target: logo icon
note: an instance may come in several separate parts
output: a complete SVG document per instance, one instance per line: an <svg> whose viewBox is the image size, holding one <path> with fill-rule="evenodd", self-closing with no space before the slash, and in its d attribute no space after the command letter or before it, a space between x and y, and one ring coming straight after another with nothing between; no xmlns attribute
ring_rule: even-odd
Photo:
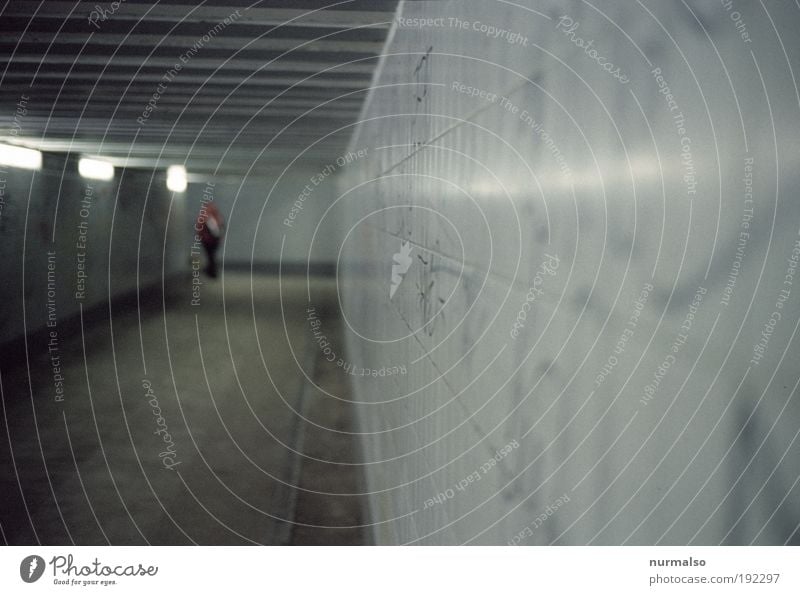
<svg viewBox="0 0 800 595"><path fill-rule="evenodd" d="M44 572L45 568L45 562L43 558L37 555L30 555L23 559L20 565L20 576L25 583L33 583L40 579Z"/></svg>
<svg viewBox="0 0 800 595"><path fill-rule="evenodd" d="M411 257L412 248L409 242L403 242L399 251L393 257L392 274L390 292L390 299L392 299L403 280L413 261Z"/></svg>

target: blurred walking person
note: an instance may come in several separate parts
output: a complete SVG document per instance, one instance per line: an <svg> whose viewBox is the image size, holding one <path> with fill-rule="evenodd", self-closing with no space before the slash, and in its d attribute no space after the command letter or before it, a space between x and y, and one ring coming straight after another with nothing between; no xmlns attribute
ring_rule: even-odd
<svg viewBox="0 0 800 595"><path fill-rule="evenodd" d="M217 277L216 253L222 240L223 235L224 223L221 213L214 202L207 202L202 205L197 218L195 229L199 231L200 239L207 254L207 265L205 271L208 276L213 278Z"/></svg>

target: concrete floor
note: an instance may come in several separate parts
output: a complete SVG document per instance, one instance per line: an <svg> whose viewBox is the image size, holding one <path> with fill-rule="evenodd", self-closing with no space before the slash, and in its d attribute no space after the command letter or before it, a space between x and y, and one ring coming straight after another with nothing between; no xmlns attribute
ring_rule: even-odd
<svg viewBox="0 0 800 595"><path fill-rule="evenodd" d="M191 306L191 281L187 277L174 280L165 291L147 294L138 306L129 301L85 315L83 326L59 322L59 352L65 384L64 401L55 400L53 372L45 335L38 334L28 339L28 346L1 360L3 437L0 441L0 528L6 544L153 545L186 544L356 544L365 543L361 497L328 495L360 492L360 468L357 464L350 410L346 402L323 395L320 389L349 398L347 378L325 361L312 339L304 313L308 300L304 277L291 277L279 285L276 277L226 273L223 280L203 283L198 306ZM314 280L313 295L329 335L339 327L333 282ZM316 382L317 389L300 372L300 367ZM314 423L303 422L295 411Z"/></svg>

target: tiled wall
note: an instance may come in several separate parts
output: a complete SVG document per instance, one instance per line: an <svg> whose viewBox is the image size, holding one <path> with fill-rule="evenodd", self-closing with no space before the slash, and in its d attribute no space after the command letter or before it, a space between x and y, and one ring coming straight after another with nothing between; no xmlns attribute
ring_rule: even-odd
<svg viewBox="0 0 800 595"><path fill-rule="evenodd" d="M800 13L792 1L768 2L769 14L759 2L671 1L615 2L470 0L403 3L351 151L366 153L344 167L336 209L347 223L338 279L361 430L375 539L381 544L638 544L797 543L800 504L797 382L800 275L785 285L800 227L798 132L800 100L792 70L800 59L794 37ZM764 328L769 338L763 357L755 361ZM791 292L778 307L782 288Z"/></svg>

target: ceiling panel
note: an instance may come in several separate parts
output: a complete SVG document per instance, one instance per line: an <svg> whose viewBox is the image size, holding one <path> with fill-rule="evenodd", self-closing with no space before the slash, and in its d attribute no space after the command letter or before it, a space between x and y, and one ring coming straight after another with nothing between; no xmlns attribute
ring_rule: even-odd
<svg viewBox="0 0 800 595"><path fill-rule="evenodd" d="M70 151L103 156L138 167L161 167L172 162L185 162L191 173L235 175L249 171L255 162L289 160L305 149L304 159L327 162L346 150L354 121L358 118L396 9L396 0L325 2L313 0L268 0L254 3L218 0L197 3L187 0L107 2L103 1L6 1L0 10L0 140L52 151Z"/></svg>

